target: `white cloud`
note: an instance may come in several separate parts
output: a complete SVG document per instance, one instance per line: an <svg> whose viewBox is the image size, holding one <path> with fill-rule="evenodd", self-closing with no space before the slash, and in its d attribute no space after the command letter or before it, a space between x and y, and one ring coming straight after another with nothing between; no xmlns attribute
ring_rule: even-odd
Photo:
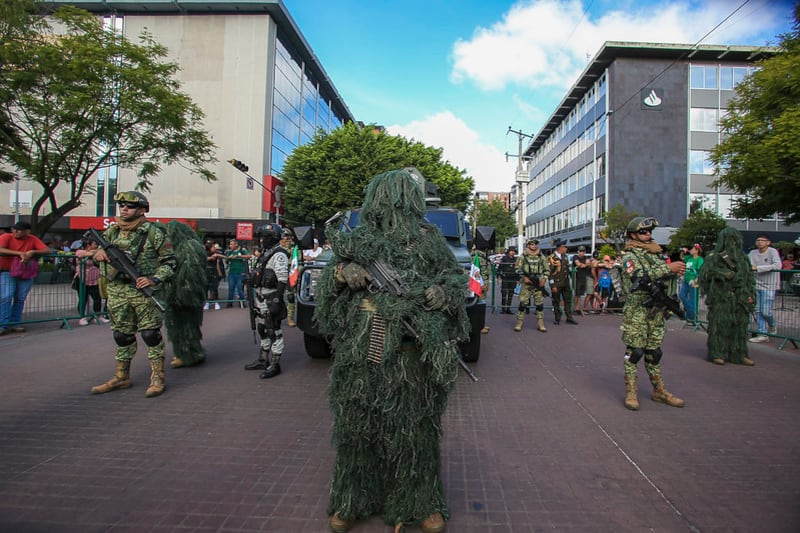
<svg viewBox="0 0 800 533"><path fill-rule="evenodd" d="M623 41L657 43L696 43L738 7L727 0L663 3L642 2L604 12L600 18L592 20L584 13L581 0L522 0L510 8L500 21L487 28L478 27L469 40L459 40L453 45L451 81L455 83L471 81L483 90L499 90L510 84L531 88L550 87L569 87L586 64L588 55L593 56L605 41ZM703 40L703 44L741 44L764 45L762 35L772 36L791 14L791 7L785 2L773 0L756 0L750 2Z"/></svg>
<svg viewBox="0 0 800 533"><path fill-rule="evenodd" d="M444 111L404 125L391 125L386 128L391 135L398 135L421 142L426 145L442 148L444 159L454 166L464 170L475 180L475 191L507 192L514 183L515 161L506 162L504 153L484 140L462 120L449 111Z"/></svg>

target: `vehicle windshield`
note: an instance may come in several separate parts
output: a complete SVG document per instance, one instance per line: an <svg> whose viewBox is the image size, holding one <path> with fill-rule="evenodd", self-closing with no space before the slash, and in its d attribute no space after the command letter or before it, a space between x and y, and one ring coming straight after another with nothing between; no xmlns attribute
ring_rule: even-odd
<svg viewBox="0 0 800 533"><path fill-rule="evenodd" d="M459 217L455 215L455 211L447 210L439 210L437 211L430 211L426 213L425 218L428 222L438 227L446 239L459 239L460 235L458 223L459 223Z"/></svg>

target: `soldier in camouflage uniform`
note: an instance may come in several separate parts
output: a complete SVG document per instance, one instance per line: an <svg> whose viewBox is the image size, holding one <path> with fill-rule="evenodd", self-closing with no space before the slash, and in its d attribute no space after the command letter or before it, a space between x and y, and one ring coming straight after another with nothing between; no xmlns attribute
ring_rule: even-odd
<svg viewBox="0 0 800 533"><path fill-rule="evenodd" d="M570 264L567 255L567 249L566 242L558 239L554 242L555 252L549 257L550 273L550 281L554 314L554 324L559 325L562 314L561 306L563 301L563 311L566 316L566 323L577 325L577 321L573 318L572 301L572 292L570 282L571 278L570 271Z"/></svg>
<svg viewBox="0 0 800 533"><path fill-rule="evenodd" d="M296 287L290 284L287 284L285 292L287 312L287 327L296 327L296 323L294 319L296 306ZM289 255L290 261L295 246L293 239L293 231L287 227L282 230L282 236L279 244L286 250Z"/></svg>
<svg viewBox="0 0 800 533"><path fill-rule="evenodd" d="M129 375L131 362L137 350L136 333L139 332L147 347L147 354L151 367L151 381L146 393L147 398L162 394L164 387L164 359L165 345L161 333L163 314L152 300L140 290L152 286L157 292L159 283L173 277L176 266L176 262L171 243L165 231L146 219L145 214L149 209L149 202L143 194L135 191L117 193L114 197L120 212L114 225L104 232L105 239L120 249L129 251L141 276L134 280L128 278L124 273L116 271L108 262L108 257L103 249L99 249L94 258L102 267L108 280L108 307L114 339L118 347L116 355L116 374L108 381L91 389L92 394L99 394L132 386Z"/></svg>
<svg viewBox="0 0 800 533"><path fill-rule="evenodd" d="M662 280L667 282L668 287L667 294L674 295L676 291L676 275L683 276L685 269L685 263L678 261L667 264L661 256L662 248L652 240L651 231L658 226L658 221L651 217L636 217L627 225L626 232L628 236L622 260L623 269L622 282L627 296L623 310L622 339L626 347L625 360L625 371L626 393L624 404L627 409L639 410L637 390L637 362L644 357L645 361L644 365L654 389L652 400L676 407L683 407L685 401L670 394L665 387L660 368L662 353L661 346L665 331L665 322L668 312L662 306L645 306L649 294L640 290L635 290L642 278L647 277L652 281Z"/></svg>
<svg viewBox="0 0 800 533"><path fill-rule="evenodd" d="M537 318L537 330L545 333L547 330L544 324L544 289L548 284L549 270L548 261L540 251L538 246L539 240L530 237L526 242L526 248L517 260L516 270L521 278L521 287L519 297L519 309L517 315L517 321L513 331L519 332L522 328L523 321L532 297L535 306Z"/></svg>

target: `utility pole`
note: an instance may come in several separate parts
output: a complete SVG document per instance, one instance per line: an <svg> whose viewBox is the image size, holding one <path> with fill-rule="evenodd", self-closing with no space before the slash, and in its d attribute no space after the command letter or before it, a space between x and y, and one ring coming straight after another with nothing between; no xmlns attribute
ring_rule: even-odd
<svg viewBox="0 0 800 533"><path fill-rule="evenodd" d="M528 174L523 168L523 160L530 160L530 158L523 155L523 138L533 139L533 136L523 133L522 131L514 130L509 126L507 133L515 133L518 137L518 154L510 154L506 153L506 160L510 157L517 157L518 161L517 168L515 175L517 188L518 232L518 254L524 252L524 214L525 200L524 185L529 182L529 178Z"/></svg>

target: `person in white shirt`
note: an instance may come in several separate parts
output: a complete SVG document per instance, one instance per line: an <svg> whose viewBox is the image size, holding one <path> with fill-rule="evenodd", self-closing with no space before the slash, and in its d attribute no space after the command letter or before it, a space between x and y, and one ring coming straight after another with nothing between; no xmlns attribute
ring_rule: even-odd
<svg viewBox="0 0 800 533"><path fill-rule="evenodd" d="M750 342L769 342L768 334L777 334L773 312L775 296L780 284L780 278L781 260L778 251L770 246L771 240L767 234L759 234L755 240L756 248L749 253L751 267L755 274L756 282L756 317L758 325L758 335L750 338Z"/></svg>
<svg viewBox="0 0 800 533"><path fill-rule="evenodd" d="M316 238L312 241L314 245L312 249L304 250L303 253L303 260L309 262L314 261L316 257L322 253L323 249L319 246L319 242Z"/></svg>

